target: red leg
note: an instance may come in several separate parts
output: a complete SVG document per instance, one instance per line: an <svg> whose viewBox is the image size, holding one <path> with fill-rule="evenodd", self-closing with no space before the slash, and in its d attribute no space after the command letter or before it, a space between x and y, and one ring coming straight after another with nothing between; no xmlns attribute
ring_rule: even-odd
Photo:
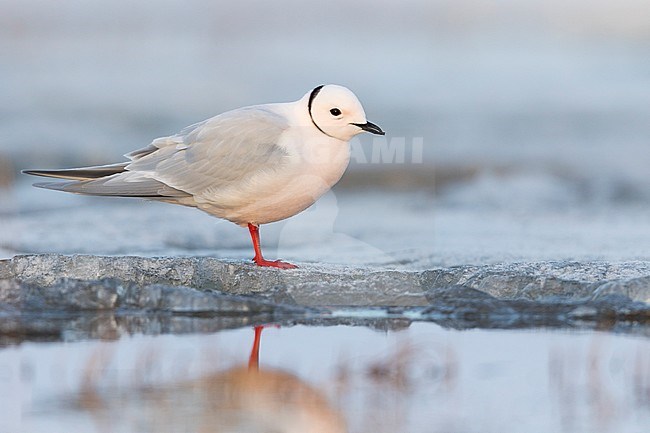
<svg viewBox="0 0 650 433"><path fill-rule="evenodd" d="M255 370L255 371L259 370L259 353L261 334L264 326L257 326L254 328L255 334L253 345L249 359L248 366L249 370Z"/></svg>
<svg viewBox="0 0 650 433"><path fill-rule="evenodd" d="M260 245L259 226L249 223L248 226L250 233L255 253L253 260L258 266L269 267L273 267L283 269L294 269L298 267L290 263L279 261L281 260L271 261L267 260L263 258Z"/></svg>

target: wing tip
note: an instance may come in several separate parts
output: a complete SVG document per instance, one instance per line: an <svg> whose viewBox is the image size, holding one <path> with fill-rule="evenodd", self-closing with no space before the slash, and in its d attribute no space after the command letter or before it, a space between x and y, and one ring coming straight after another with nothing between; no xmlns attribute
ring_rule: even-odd
<svg viewBox="0 0 650 433"><path fill-rule="evenodd" d="M42 177L55 178L61 178L65 179L66 177L60 174L64 171L62 170L46 170L28 169L24 169L20 171L23 174Z"/></svg>
<svg viewBox="0 0 650 433"><path fill-rule="evenodd" d="M99 166L82 167L78 168L40 170L30 169L20 170L24 174L45 177L81 181L104 178L124 172L129 163L124 162L122 163L118 163Z"/></svg>
<svg viewBox="0 0 650 433"><path fill-rule="evenodd" d="M42 174L40 174L44 171L40 170L28 169L24 169L20 171L22 174L38 176L42 176Z"/></svg>

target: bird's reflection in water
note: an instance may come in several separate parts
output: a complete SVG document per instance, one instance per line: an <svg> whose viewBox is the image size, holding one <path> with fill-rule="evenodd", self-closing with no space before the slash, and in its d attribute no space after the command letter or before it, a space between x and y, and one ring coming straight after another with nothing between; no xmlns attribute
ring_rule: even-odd
<svg viewBox="0 0 650 433"><path fill-rule="evenodd" d="M347 431L343 417L332 407L323 393L293 374L276 369L260 368L259 357L260 343L263 327L255 327L255 335L248 365L239 365L224 371L170 386L151 387L124 394L106 396L89 383L82 392L79 400L82 408L90 413L98 432L130 431L225 433L335 433Z"/></svg>

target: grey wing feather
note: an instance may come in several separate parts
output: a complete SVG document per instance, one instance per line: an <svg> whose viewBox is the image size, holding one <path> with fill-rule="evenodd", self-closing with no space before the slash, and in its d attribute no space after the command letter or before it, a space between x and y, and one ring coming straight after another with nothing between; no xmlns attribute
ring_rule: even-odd
<svg viewBox="0 0 650 433"><path fill-rule="evenodd" d="M45 170L23 170L22 172L26 174L45 177L66 179L73 180L82 180L95 179L104 177L123 172L128 163L117 163L108 165L87 167L67 169Z"/></svg>
<svg viewBox="0 0 650 433"><path fill-rule="evenodd" d="M213 119L211 118L194 124L184 128L179 133L172 136L157 138L150 144L144 148L139 149L123 155L133 161L140 159L153 153L163 148L171 146L178 146L184 143L184 140L191 139L191 132L198 130L206 123Z"/></svg>
<svg viewBox="0 0 650 433"><path fill-rule="evenodd" d="M134 197L156 199L177 199L189 197L189 194L170 187L160 182L150 179L142 179L131 182L126 179L124 179L125 175L114 175L105 178L93 180L62 182L47 182L34 184L35 187L88 195L130 197Z"/></svg>
<svg viewBox="0 0 650 433"><path fill-rule="evenodd" d="M176 136L159 139L151 143L157 150L145 154L136 150L134 160L127 166L127 170L144 174L174 188L199 197L207 188L217 188L239 182L244 182L262 171L279 169L288 154L277 144L281 135L288 127L288 122L284 117L261 106L245 108L225 113L187 128Z"/></svg>
<svg viewBox="0 0 650 433"><path fill-rule="evenodd" d="M27 174L67 179L72 182L56 182L36 183L36 187L89 195L137 197L170 201L193 206L192 196L198 196L208 188L217 188L239 182L244 182L262 171L279 169L287 153L277 145L281 134L289 127L286 119L265 106L257 106L231 111L190 126L173 136L156 139L148 146L125 155L132 161L110 165L60 170L27 170Z"/></svg>

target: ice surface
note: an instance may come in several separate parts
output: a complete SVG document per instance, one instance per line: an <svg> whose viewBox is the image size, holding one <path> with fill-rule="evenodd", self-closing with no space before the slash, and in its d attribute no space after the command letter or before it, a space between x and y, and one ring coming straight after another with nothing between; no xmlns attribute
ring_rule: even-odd
<svg viewBox="0 0 650 433"><path fill-rule="evenodd" d="M299 269L286 272L258 267L254 265L208 258L151 258L120 256L89 256L34 255L20 256L0 262L0 277L39 287L58 286L63 279L87 281L105 279L109 281L81 290L91 292L104 286L123 291L120 284L135 284L141 287L158 284L185 286L206 290L215 290L235 294L256 294L267 296L282 292L295 303L306 305L365 305L410 306L427 305L427 292L432 289L460 286L476 289L501 299L513 299L524 298L538 300L550 298L589 299L611 294L625 295L636 301L650 303L650 287L647 283L650 270L650 262L625 262L616 264L600 262L542 262L473 266L458 266L420 271L411 271L303 264ZM116 304L115 293L109 293L106 308L114 308ZM68 286L64 284L61 289L65 291Z"/></svg>
<svg viewBox="0 0 650 433"><path fill-rule="evenodd" d="M261 227L262 244L266 256L302 262L385 267L416 270L440 266L536 261L649 261L650 256L645 245L650 244L650 223L645 206L640 203L611 206L563 201L561 196L536 199L516 196L505 184L496 183L487 190L470 193L466 190L437 197L427 192L403 192L372 190L338 191L328 194L307 211L285 221ZM0 250L6 250L5 257L24 253L109 254L158 256L179 255L205 255L221 258L249 260L252 255L249 236L246 230L189 208L131 200L91 199L54 192L37 190L25 185L19 187L5 206L13 209L1 214Z"/></svg>
<svg viewBox="0 0 650 433"><path fill-rule="evenodd" d="M215 330L257 321L321 323L357 323L375 319L400 318L405 321L433 321L449 327L514 328L536 326L602 326L605 321L611 329L632 331L631 323L642 325L635 331L643 333L650 316L650 262L610 264L602 263L551 262L453 267L416 272L412 271L305 265L296 270L282 271L208 258L166 258L37 255L19 256L0 262L0 322L3 338L15 339L18 334L27 339L41 338L44 334L58 340L66 329L80 336L96 335L99 318L114 315L121 328L129 332L135 329L149 333L169 332L160 328L161 323L173 324L174 333L191 332L201 328ZM148 314L135 322L128 318L143 312ZM236 319L223 321L224 316ZM34 324L29 317L38 318Z"/></svg>

